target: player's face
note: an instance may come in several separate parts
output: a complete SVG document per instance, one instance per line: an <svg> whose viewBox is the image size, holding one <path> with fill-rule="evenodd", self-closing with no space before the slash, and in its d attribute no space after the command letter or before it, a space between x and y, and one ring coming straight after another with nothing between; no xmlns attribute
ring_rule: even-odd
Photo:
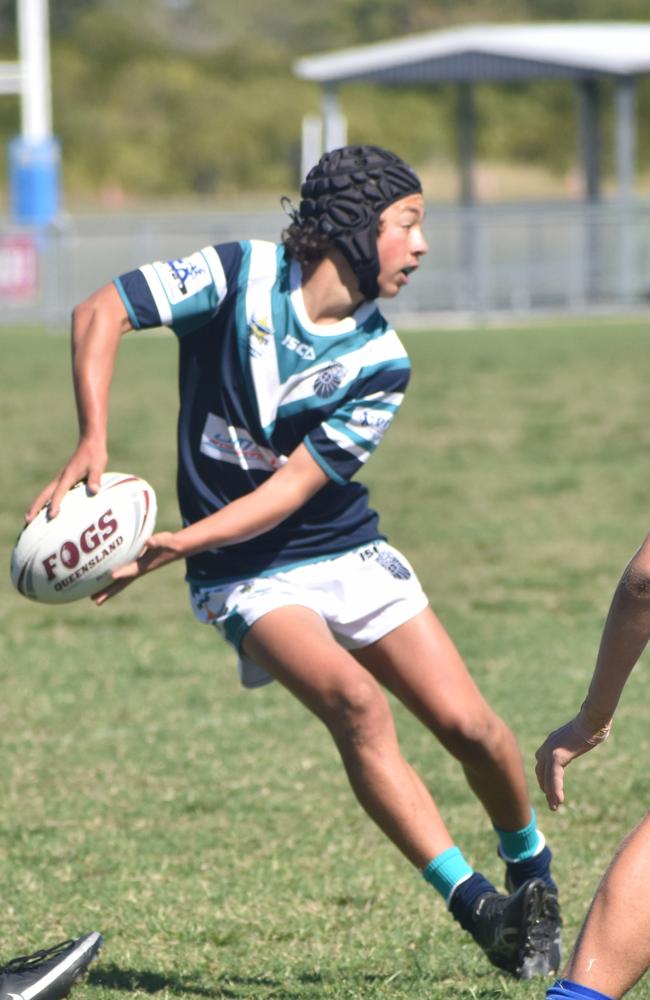
<svg viewBox="0 0 650 1000"><path fill-rule="evenodd" d="M418 267L421 256L427 252L428 247L422 229L425 211L424 200L422 194L412 194L388 206L381 215L378 229L377 244L379 267L378 283L380 297L395 297L408 282L410 274Z"/></svg>

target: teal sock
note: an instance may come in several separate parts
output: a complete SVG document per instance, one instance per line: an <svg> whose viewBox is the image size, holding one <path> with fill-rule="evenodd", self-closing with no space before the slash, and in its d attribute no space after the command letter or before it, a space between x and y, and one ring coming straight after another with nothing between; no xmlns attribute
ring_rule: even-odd
<svg viewBox="0 0 650 1000"><path fill-rule="evenodd" d="M473 874L473 870L464 857L458 847L453 846L432 859L422 871L423 878L440 893L447 904L456 886L468 879Z"/></svg>
<svg viewBox="0 0 650 1000"><path fill-rule="evenodd" d="M523 861L532 857L539 853L544 847L544 838L537 829L535 809L531 809L531 821L526 827L515 831L506 831L494 826L499 839L501 856L507 861L516 862Z"/></svg>

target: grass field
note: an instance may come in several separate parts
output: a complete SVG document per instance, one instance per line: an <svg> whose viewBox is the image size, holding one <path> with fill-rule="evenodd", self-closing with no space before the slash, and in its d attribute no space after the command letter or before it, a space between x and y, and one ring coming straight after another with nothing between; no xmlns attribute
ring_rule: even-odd
<svg viewBox="0 0 650 1000"><path fill-rule="evenodd" d="M76 994L79 1000L135 996L230 998L380 998L426 1000L543 996L543 983L517 983L492 968L444 910L442 903L371 825L353 799L326 731L276 685L250 694L239 689L232 652L192 619L179 566L141 582L101 610L87 602L56 608L33 605L14 593L6 571L0 583L2 798L0 853L3 914L0 953L6 957L88 929L101 929L107 938L103 958ZM418 333L403 337L415 364L411 389L398 420L364 474L387 535L413 559L432 601L489 699L511 724L522 744L541 825L556 855L568 942L572 942L600 875L620 838L648 807L650 673L642 663L627 685L611 741L570 769L566 810L551 816L533 785L532 754L548 731L573 713L590 674L603 620L617 576L650 524L649 324L636 322L542 328ZM0 534L7 567L24 508L71 450L76 437L66 337L24 331L0 332L2 436ZM114 388L110 468L140 473L158 489L160 528L177 526L174 484L175 345L171 336L131 335L122 348ZM394 707L404 751L432 788L454 837L477 867L500 880L493 834L455 764L407 713ZM632 993L650 999L649 978Z"/></svg>

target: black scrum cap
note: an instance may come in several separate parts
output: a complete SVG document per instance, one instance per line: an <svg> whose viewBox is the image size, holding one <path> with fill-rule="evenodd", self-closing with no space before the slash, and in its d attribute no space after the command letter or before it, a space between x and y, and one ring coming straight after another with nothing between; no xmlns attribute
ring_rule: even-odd
<svg viewBox="0 0 650 1000"><path fill-rule="evenodd" d="M301 188L300 221L314 220L319 228L346 257L358 278L360 289L367 299L377 298L379 266L376 239L379 216L386 207L405 196L422 191L421 183L414 171L395 154L376 145L345 146L324 154L316 165L309 171Z"/></svg>

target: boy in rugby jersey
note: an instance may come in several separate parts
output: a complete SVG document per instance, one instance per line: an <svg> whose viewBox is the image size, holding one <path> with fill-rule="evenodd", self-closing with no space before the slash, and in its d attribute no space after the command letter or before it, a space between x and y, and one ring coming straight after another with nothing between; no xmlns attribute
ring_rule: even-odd
<svg viewBox="0 0 650 1000"><path fill-rule="evenodd" d="M150 264L122 275L77 307L73 314L73 366L80 427L79 444L61 472L39 495L27 517L49 500L53 517L66 490L83 478L94 491L107 462L108 391L120 337L130 329L170 326L179 341L180 387L178 493L184 528L155 533L138 560L116 573L113 585L94 597L98 606L140 576L184 558L193 608L200 621L212 624L238 650L241 683L250 689L277 679L329 728L358 801L385 834L443 897L454 918L473 936L493 964L523 979L557 970L560 960L560 923L557 890L550 873L551 854L536 826L515 737L482 697L445 630L432 611L408 560L386 541L365 487L352 479L383 439L399 407L410 375L409 357L375 301L399 295L425 252L423 191L416 173L395 154L375 146L348 146L325 154L307 176L281 244L248 240L209 247L180 259ZM488 814L506 870L507 895L473 868L454 841L423 781L401 754L384 688L396 694L462 764L468 783Z"/></svg>

